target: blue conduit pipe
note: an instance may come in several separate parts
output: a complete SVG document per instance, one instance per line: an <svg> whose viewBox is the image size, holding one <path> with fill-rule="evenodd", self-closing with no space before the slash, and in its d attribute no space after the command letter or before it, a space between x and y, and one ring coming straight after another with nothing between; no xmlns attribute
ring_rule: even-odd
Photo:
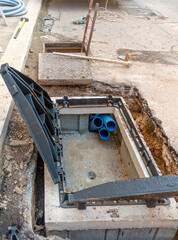
<svg viewBox="0 0 178 240"><path fill-rule="evenodd" d="M91 120L97 115L95 114L90 114L89 116L89 120Z"/></svg>
<svg viewBox="0 0 178 240"><path fill-rule="evenodd" d="M95 117L101 115L99 114L90 114L89 116L89 120L91 120Z"/></svg>
<svg viewBox="0 0 178 240"><path fill-rule="evenodd" d="M102 118L104 125L105 126L107 130L112 131L114 131L116 129L117 125L113 118L108 115L100 115L101 119Z"/></svg>
<svg viewBox="0 0 178 240"><path fill-rule="evenodd" d="M27 13L27 9L25 5L22 0L0 0L0 7L2 10L5 16L16 16L25 15L23 14Z"/></svg>
<svg viewBox="0 0 178 240"><path fill-rule="evenodd" d="M110 132L104 127L102 127L99 131L99 135L101 139L106 140L110 137Z"/></svg>
<svg viewBox="0 0 178 240"><path fill-rule="evenodd" d="M89 123L89 131L91 132L99 130L103 125L103 121L101 117L97 116L93 118Z"/></svg>

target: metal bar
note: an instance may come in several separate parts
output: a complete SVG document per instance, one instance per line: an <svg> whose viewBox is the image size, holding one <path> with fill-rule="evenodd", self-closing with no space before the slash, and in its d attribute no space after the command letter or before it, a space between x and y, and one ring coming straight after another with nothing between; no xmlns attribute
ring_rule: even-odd
<svg viewBox="0 0 178 240"><path fill-rule="evenodd" d="M89 16L91 21L93 21L93 18L90 16Z"/></svg>
<svg viewBox="0 0 178 240"><path fill-rule="evenodd" d="M99 3L96 3L95 8L94 16L93 17L92 24L90 32L88 44L86 54L88 56L89 51L92 37L95 23L98 10L99 6Z"/></svg>
<svg viewBox="0 0 178 240"><path fill-rule="evenodd" d="M91 11L93 4L93 0L90 0L90 3L88 12L86 24L83 38L81 52L83 52L84 48L85 40L88 28L90 13L91 15Z"/></svg>
<svg viewBox="0 0 178 240"><path fill-rule="evenodd" d="M119 181L106 183L89 188L79 191L73 193L69 195L69 203L77 203L75 202L83 203L97 201L107 201L112 200L110 201L120 200L149 199L166 198L178 196L178 175L163 175L165 176L160 176L145 178L126 180Z"/></svg>

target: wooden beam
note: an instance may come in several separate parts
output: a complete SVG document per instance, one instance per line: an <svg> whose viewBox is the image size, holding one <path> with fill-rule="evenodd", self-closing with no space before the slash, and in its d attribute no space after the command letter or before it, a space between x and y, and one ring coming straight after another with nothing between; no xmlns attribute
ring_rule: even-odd
<svg viewBox="0 0 178 240"><path fill-rule="evenodd" d="M74 58L82 59L87 60L91 60L105 62L109 63L118 64L126 66L130 67L129 66L132 64L129 60L128 62L117 60L113 60L101 58L91 57L87 56L83 56L71 54L65 53L53 52L53 54L61 56L69 57Z"/></svg>

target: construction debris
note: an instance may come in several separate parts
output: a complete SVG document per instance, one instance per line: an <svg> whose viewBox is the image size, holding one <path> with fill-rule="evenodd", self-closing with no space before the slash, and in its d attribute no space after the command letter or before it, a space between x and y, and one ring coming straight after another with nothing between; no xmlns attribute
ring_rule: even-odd
<svg viewBox="0 0 178 240"><path fill-rule="evenodd" d="M21 190L17 185L14 190L17 194L22 194L23 192L22 188Z"/></svg>
<svg viewBox="0 0 178 240"><path fill-rule="evenodd" d="M84 18L74 21L73 20L73 24L78 24L76 25L81 24L85 24L86 22L86 17L82 17Z"/></svg>
<svg viewBox="0 0 178 240"><path fill-rule="evenodd" d="M140 54L138 53L130 53L126 52L124 57L123 55L122 55L118 57L120 59L126 61L130 61L131 60L131 56L136 56Z"/></svg>

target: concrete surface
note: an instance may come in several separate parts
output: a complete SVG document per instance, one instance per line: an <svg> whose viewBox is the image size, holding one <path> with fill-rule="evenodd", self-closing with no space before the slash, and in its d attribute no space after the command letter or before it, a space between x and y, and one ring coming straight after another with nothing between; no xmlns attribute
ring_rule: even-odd
<svg viewBox="0 0 178 240"><path fill-rule="evenodd" d="M133 49L134 51L141 50L153 51L169 53L174 52L174 55L178 50L178 22L177 11L178 5L176 0L166 1L142 0L127 1L117 0L117 5L115 1L109 1L108 9L121 16L123 18L115 17L109 17L105 15L105 20L97 19L91 47L91 55L98 57L114 59L118 58L117 49ZM177 108L178 100L177 96L178 88L177 82L178 74L177 62L168 64L160 64L155 61L151 63L139 62L133 62L133 65L129 69L125 67L95 62L91 64L93 79L113 84L114 83L122 83L134 85L138 88L143 98L147 100L149 106L155 117L162 121L162 125L165 132L169 139L172 146L178 152L178 113ZM51 32L57 34L61 34L70 39L81 41L83 36L84 25L73 25L71 21L79 19L86 15L88 7L87 1L81 0L76 1L72 0L66 1L52 0L49 5L48 12L51 16L60 19L60 21L56 21ZM105 5L105 0L99 2L102 7ZM172 57L171 61L174 61L174 56Z"/></svg>
<svg viewBox="0 0 178 240"><path fill-rule="evenodd" d="M7 46L13 34L19 23L20 18L19 16L17 17L6 17L6 18L8 22L8 26L6 26L3 19L0 13L0 46L2 49L2 53L0 50L0 60L2 56L5 51ZM27 5L28 4L28 0L26 0L23 2Z"/></svg>
<svg viewBox="0 0 178 240"><path fill-rule="evenodd" d="M47 232L52 231L76 230L97 229L106 229L129 228L178 228L178 210L176 207L176 203L174 199L171 199L171 204L168 206L158 206L155 208L148 208L144 205L134 206L105 206L89 207L85 210L79 210L75 208L61 208L59 204L59 192L58 185L55 185L52 180L47 168L45 164L45 226ZM113 219L113 212L119 213Z"/></svg>
<svg viewBox="0 0 178 240"><path fill-rule="evenodd" d="M26 15L24 15L24 16L29 18L29 22L25 23L25 24L20 33L17 39L13 38L12 34L13 26L10 33L12 37L11 38L9 42L3 55L0 60L0 65L4 63L9 63L9 65L19 70L19 71L23 71L25 64L26 57L27 57L31 42L33 34L34 29L41 6L42 0L30 0L30 1L27 7L28 7L28 11ZM1 92L0 99L0 149L1 151L2 147L6 133L9 120L12 110L13 106L13 102L11 97L7 89L1 76L0 77L0 88ZM7 42L5 43L7 43L9 38L7 36L5 31L6 38ZM15 27L15 22L14 25Z"/></svg>
<svg viewBox="0 0 178 240"><path fill-rule="evenodd" d="M122 162L121 159L119 150L120 146L114 139L118 136L113 136L112 132L110 138L106 141L101 140L98 133L88 133L90 132L81 135L77 134L71 134L63 137L63 144L65 164L66 175L67 189L69 192L73 192L107 182L112 181L118 181L123 179L127 179L127 175ZM88 172L93 172L97 175L92 181L88 176Z"/></svg>

